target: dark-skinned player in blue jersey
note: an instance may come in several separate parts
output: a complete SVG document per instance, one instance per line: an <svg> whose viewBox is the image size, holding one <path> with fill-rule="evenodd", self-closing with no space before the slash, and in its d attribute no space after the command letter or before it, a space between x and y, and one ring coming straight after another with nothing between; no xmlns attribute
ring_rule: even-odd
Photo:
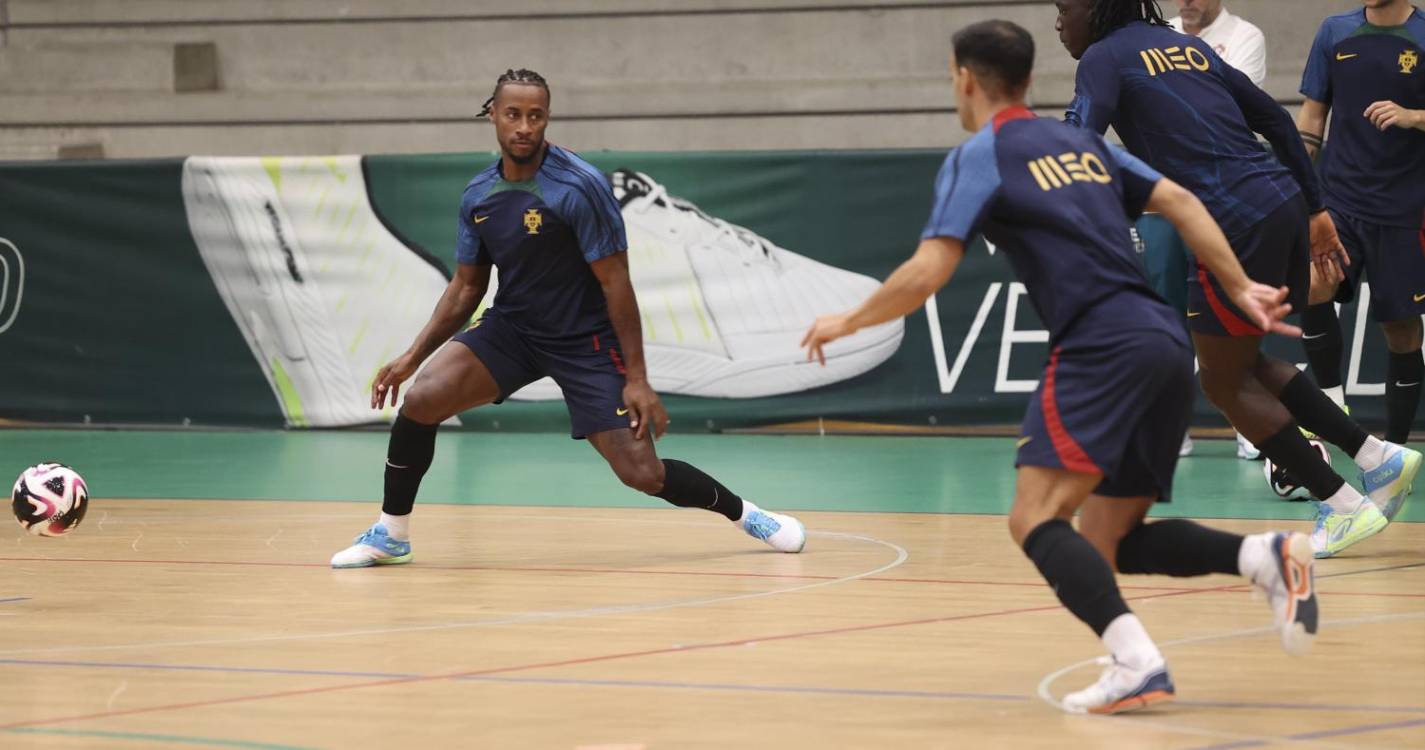
<svg viewBox="0 0 1425 750"><path fill-rule="evenodd" d="M1389 351L1386 372L1387 442L1406 443L1419 405L1423 373L1421 316L1425 314L1425 12L1411 6L1409 0L1364 0L1363 7L1325 19L1313 44L1300 87L1305 100L1297 123L1309 152L1322 151L1319 162L1325 201L1351 259L1347 283L1341 286L1335 301L1346 302L1353 299L1363 274L1370 279L1370 314L1380 325ZM1305 309L1302 317L1303 341L1314 377L1328 396L1345 407L1341 368L1343 342L1335 306L1329 301ZM1388 518L1394 518L1401 506L1396 504L1381 509ZM1322 150L1328 114L1330 139Z"/></svg>
<svg viewBox="0 0 1425 750"><path fill-rule="evenodd" d="M802 524L791 517L761 510L688 463L657 458L653 441L665 431L669 417L648 382L643 357L640 315L629 274L625 231L618 203L602 173L570 151L546 142L544 134L550 119L550 91L544 78L524 68L500 76L485 110L495 126L501 157L469 182L461 202L456 254L459 267L423 330L406 352L381 369L373 383L372 408L396 403L400 385L434 354L407 394L392 428L386 464L382 512L376 524L332 558L332 567L347 568L406 563L412 558L408 525L419 483L431 464L438 425L458 412L503 400L522 387L547 375L561 387L570 414L573 438L588 440L626 485L680 507L704 508L726 516L750 535L783 552L800 552L806 540ZM493 267L500 268L499 290L493 303L475 324L458 334L484 299Z"/></svg>
<svg viewBox="0 0 1425 750"><path fill-rule="evenodd" d="M1274 532L1241 537L1179 519L1147 523L1144 517L1155 502L1169 500L1180 440L1191 412L1192 353L1176 313L1152 290L1130 239L1130 219L1149 207L1174 224L1194 253L1222 282L1225 296L1256 326L1289 334L1296 330L1284 324L1287 290L1255 283L1246 276L1216 223L1193 195L1096 134L1032 114L1024 105L1035 50L1029 32L1008 21L985 21L956 33L951 67L961 124L975 135L948 155L936 180L934 204L917 251L864 304L847 313L819 318L803 340L810 358L821 357L824 344L916 310L952 277L972 239L983 233L1008 260L1050 333L1051 357L1024 419L1018 450L1015 496L1008 520L1011 536L1037 567L1065 607L1100 636L1113 661L1094 685L1064 697L1062 707L1071 712L1116 713L1171 699L1175 691L1162 654L1122 598L1113 571L1187 577L1218 573L1244 576L1268 595L1285 649L1296 654L1308 649L1318 627L1311 548L1306 535ZM1081 511L1079 532L1070 522Z"/></svg>
<svg viewBox="0 0 1425 750"><path fill-rule="evenodd" d="M1292 309L1305 309L1313 259L1330 268L1345 256L1331 218L1324 207L1314 170L1291 116L1243 74L1229 66L1201 39L1176 32L1163 20L1155 0L1056 0L1059 39L1078 62L1075 97L1065 121L1102 134L1111 125L1128 150L1199 197L1222 229L1250 277L1292 289ZM1383 530L1390 521L1381 511L1409 495L1420 460L1417 452L1370 436L1321 391L1312 378L1286 362L1259 351L1264 331L1236 308L1212 270L1190 262L1187 320L1197 354L1203 391L1235 428L1277 465L1301 482L1319 501L1312 545L1317 557L1329 557ZM1340 447L1359 466L1364 494L1345 481L1306 440L1301 427ZM1276 156L1260 145L1253 133L1263 134Z"/></svg>

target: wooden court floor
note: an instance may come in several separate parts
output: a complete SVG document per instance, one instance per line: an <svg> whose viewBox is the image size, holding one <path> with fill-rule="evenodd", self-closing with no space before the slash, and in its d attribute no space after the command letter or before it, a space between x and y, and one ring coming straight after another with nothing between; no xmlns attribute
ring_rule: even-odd
<svg viewBox="0 0 1425 750"><path fill-rule="evenodd" d="M371 520L376 505L367 502L100 499L76 534L60 539L26 538L15 525L0 534L0 672L0 748L648 748L960 748L964 747L1245 748L1419 748L1425 736L1425 525L1405 522L1317 569L1325 626L1311 656L1288 658L1278 647L1267 606L1234 578L1123 578L1125 593L1169 658L1180 700L1150 712L1110 718L1063 715L1051 702L1097 677L1099 646L1088 630L1065 613L993 514L796 511L812 531L805 554L774 554L711 514L658 507L523 507L501 504L419 506L414 525L416 562L404 567L336 571L325 561ZM1304 520L1235 520L1213 522L1237 531L1308 527Z"/></svg>

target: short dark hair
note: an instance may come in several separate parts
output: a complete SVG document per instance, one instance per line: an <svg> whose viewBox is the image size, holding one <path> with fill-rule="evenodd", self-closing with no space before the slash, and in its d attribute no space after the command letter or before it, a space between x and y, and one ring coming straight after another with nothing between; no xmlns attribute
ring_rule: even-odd
<svg viewBox="0 0 1425 750"><path fill-rule="evenodd" d="M483 103L482 108L478 116L483 118L491 113L494 101L501 88L508 84L521 84L537 86L544 89L547 97L550 95L548 83L540 74L535 71L521 68L517 70L509 69L499 77L491 96Z"/></svg>
<svg viewBox="0 0 1425 750"><path fill-rule="evenodd" d="M974 71L979 78L999 87L999 94L1012 95L1022 93L1028 84L1034 61L1035 50L1033 38L1026 29L1010 21L997 19L978 22L959 30L952 39L956 65Z"/></svg>

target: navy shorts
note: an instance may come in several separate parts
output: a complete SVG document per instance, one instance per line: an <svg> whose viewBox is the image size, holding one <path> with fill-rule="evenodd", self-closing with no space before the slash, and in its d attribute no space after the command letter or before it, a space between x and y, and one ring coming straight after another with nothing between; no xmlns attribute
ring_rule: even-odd
<svg viewBox="0 0 1425 750"><path fill-rule="evenodd" d="M1285 202L1259 223L1238 236L1228 238L1233 250L1248 276L1254 281L1275 287L1289 286L1288 301L1296 313L1305 309L1310 281L1310 254L1309 213L1305 199L1298 194ZM1264 332L1232 303L1216 278L1190 257L1187 317L1189 329L1195 333L1222 336L1264 336Z"/></svg>
<svg viewBox="0 0 1425 750"><path fill-rule="evenodd" d="M453 338L467 346L491 373L501 392L495 403L500 403L522 387L545 376L551 376L561 389L570 415L572 438L579 439L603 431L629 428L630 423L623 399L625 371L617 339L611 327L595 334L565 339L548 339L531 337L517 331L508 321L488 311L475 325Z"/></svg>
<svg viewBox="0 0 1425 750"><path fill-rule="evenodd" d="M1094 493L1111 497L1155 497L1161 502L1169 502L1179 449L1190 419L1195 388L1192 352L1182 337L1167 330L1136 329L1075 338L1072 334L1054 349L1023 422L1015 466L1038 466L1104 475Z"/></svg>
<svg viewBox="0 0 1425 750"><path fill-rule="evenodd" d="M1369 222L1332 210L1331 214L1340 238L1350 257L1351 265L1345 269L1347 277L1338 290L1336 301L1344 304L1353 300L1363 272L1368 278L1371 289L1370 311L1373 319L1379 322L1391 322L1412 319L1425 314L1425 226L1414 228L1386 226Z"/></svg>

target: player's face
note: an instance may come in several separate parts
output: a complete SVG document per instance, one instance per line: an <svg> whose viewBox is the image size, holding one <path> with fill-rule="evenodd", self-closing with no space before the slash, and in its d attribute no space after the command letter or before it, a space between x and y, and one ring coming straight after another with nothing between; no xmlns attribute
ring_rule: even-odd
<svg viewBox="0 0 1425 750"><path fill-rule="evenodd" d="M505 157L516 163L527 163L540 155L544 142L544 133L548 123L548 95L545 89L535 85L512 83L501 87L492 106L491 117L496 127L497 140Z"/></svg>
<svg viewBox="0 0 1425 750"><path fill-rule="evenodd" d="M1055 28L1064 47L1075 60L1079 60L1089 46L1091 33L1089 19L1093 0L1056 0L1055 5L1058 13Z"/></svg>
<svg viewBox="0 0 1425 750"><path fill-rule="evenodd" d="M1196 27L1202 25L1210 19L1215 19L1220 11L1222 0L1174 0L1185 25Z"/></svg>
<svg viewBox="0 0 1425 750"><path fill-rule="evenodd" d="M1395 6L1407 4L1408 0L1363 0L1363 7L1374 9L1389 8Z"/></svg>

